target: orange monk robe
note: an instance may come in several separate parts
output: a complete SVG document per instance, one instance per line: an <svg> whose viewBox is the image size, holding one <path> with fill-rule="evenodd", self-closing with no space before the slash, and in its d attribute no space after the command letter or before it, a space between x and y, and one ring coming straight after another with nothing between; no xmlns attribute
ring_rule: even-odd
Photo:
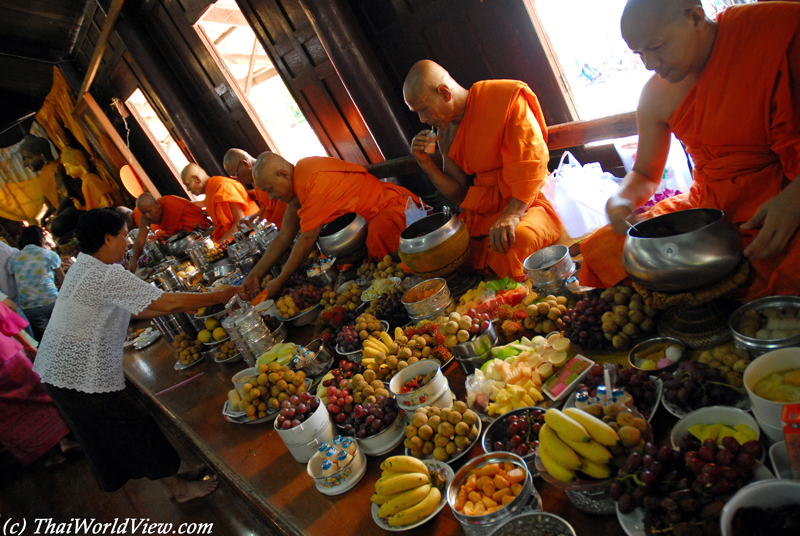
<svg viewBox="0 0 800 536"><path fill-rule="evenodd" d="M286 210L287 205L278 199L270 200L268 194L254 187L254 189L247 191L263 211L262 218L266 219L269 223L274 223L278 229L280 229Z"/></svg>
<svg viewBox="0 0 800 536"><path fill-rule="evenodd" d="M196 225L203 229L209 228L210 223L200 207L185 199L174 195L167 195L158 199L162 209L162 219L160 224L150 223L149 227L152 231L156 232L159 237L169 237L181 230L191 232L196 230ZM133 216L138 227L142 215L137 206L133 211Z"/></svg>
<svg viewBox="0 0 800 536"><path fill-rule="evenodd" d="M660 202L649 211L652 216L698 207L722 209L729 220L737 227L751 219L759 206L776 195L800 173L800 44L800 4L769 2L731 7L717 16L718 32L712 53L698 81L670 118L669 127L685 145L695 164L694 180L689 192ZM610 287L627 277L621 261L625 235L616 235L609 227L604 227L583 243L581 249L584 259L581 275L581 284L598 287ZM797 233L780 255L753 263L753 279L744 292L746 301L767 295L800 293L800 240ZM746 246L757 234L757 230L741 232Z"/></svg>
<svg viewBox="0 0 800 536"><path fill-rule="evenodd" d="M470 89L463 120L459 126L448 155L467 175L475 175L474 185L470 187L463 202L461 218L467 225L471 239L471 250L467 265L484 272L488 267L500 277L509 276L521 282L525 277L522 263L527 256L557 241L563 232L563 226L551 205L539 191L548 173L549 154L546 143L547 130L538 100L525 83L511 80L489 80L475 83ZM489 230L506 209L512 196L529 206L516 229L516 244L505 254L489 250Z"/></svg>
<svg viewBox="0 0 800 536"><path fill-rule="evenodd" d="M243 185L237 181L226 177L214 176L207 181L205 191L205 204L206 210L214 225L214 230L211 238L216 242L227 232L230 227L236 223L230 205L239 205L245 216L253 214L258 211L258 206L248 195Z"/></svg>
<svg viewBox="0 0 800 536"><path fill-rule="evenodd" d="M406 228L405 215L406 202L410 196L418 206L421 202L418 197L405 188L391 183L381 182L359 165L328 157L308 157L298 161L293 173L293 187L301 206L298 212L302 232L307 232L330 222L347 213L357 213L368 221L367 249L369 258L375 260L398 250L400 233Z"/></svg>
<svg viewBox="0 0 800 536"><path fill-rule="evenodd" d="M98 176L94 174L88 173L81 177L81 189L84 200L84 206L87 211L92 209L110 207L115 205L113 198L110 194L116 190L106 183Z"/></svg>
<svg viewBox="0 0 800 536"><path fill-rule="evenodd" d="M60 161L54 160L44 165L40 171L38 179L42 193L49 203L54 207L58 208L60 203L55 175L61 165Z"/></svg>

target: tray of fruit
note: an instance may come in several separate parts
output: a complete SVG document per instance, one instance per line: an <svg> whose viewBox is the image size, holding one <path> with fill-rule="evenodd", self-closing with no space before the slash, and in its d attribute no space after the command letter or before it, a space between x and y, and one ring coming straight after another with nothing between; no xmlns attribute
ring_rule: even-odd
<svg viewBox="0 0 800 536"><path fill-rule="evenodd" d="M235 361L241 358L241 353L232 340L228 340L215 348L215 352L214 361L217 363L222 363Z"/></svg>
<svg viewBox="0 0 800 536"><path fill-rule="evenodd" d="M566 408L563 412L555 408L548 409L545 413L545 425L539 430L539 446L535 463L543 479L557 486L576 491L592 491L604 488L624 467L624 460L633 452L643 449L647 441L653 441L652 430L641 414L612 404L608 406L615 409L602 420L579 408Z"/></svg>
<svg viewBox="0 0 800 536"><path fill-rule="evenodd" d="M381 279L375 279L369 288L361 294L361 298L362 302L371 302L381 297L384 293L389 294L399 287L400 283L400 278L394 277Z"/></svg>
<svg viewBox="0 0 800 536"><path fill-rule="evenodd" d="M276 302L277 312L276 317L282 321L290 321L314 308L319 306L323 295L323 290L309 283L305 283L297 287L284 291L284 295L278 298Z"/></svg>
<svg viewBox="0 0 800 536"><path fill-rule="evenodd" d="M725 376L719 369L698 361L682 361L675 372L666 372L660 376L663 382L663 392L661 403L668 412L679 418L696 409L717 405L733 406L746 411L750 409L751 405L749 397L738 389L725 381Z"/></svg>
<svg viewBox="0 0 800 536"><path fill-rule="evenodd" d="M365 312L373 315L377 318L388 323L391 329L392 328L405 326L411 322L408 312L402 301L402 297L404 293L404 286L400 286L394 288L391 292L387 292L382 294L376 299L371 302Z"/></svg>
<svg viewBox="0 0 800 536"><path fill-rule="evenodd" d="M702 444L690 436L681 439L681 450L665 446L659 447L647 442L643 451L630 454L610 490L611 497L617 502L617 517L624 531L631 536L642 536L660 533L687 534L702 536L719 534L719 518L726 501L741 487L752 481L774 478L771 472L757 460L761 446L756 440L743 444L727 442L733 449L718 446L714 440L708 440Z"/></svg>
<svg viewBox="0 0 800 536"><path fill-rule="evenodd" d="M176 350L178 359L174 366L174 370L182 370L201 362L203 358L202 349L202 344L196 340L192 340L186 333L181 333L176 336L173 342L173 346Z"/></svg>
<svg viewBox="0 0 800 536"><path fill-rule="evenodd" d="M281 365L277 360L266 364L259 364L251 376L241 383L241 387L229 391L228 403L232 412L245 412L244 416L234 418L224 415L227 421L239 424L246 423L265 422L275 418L285 401L307 392L311 385L311 379L307 378L303 371L294 372L288 365Z"/></svg>
<svg viewBox="0 0 800 536"><path fill-rule="evenodd" d="M433 460L449 463L457 461L470 451L471 446L479 439L482 431L482 422L476 413L468 408L464 401L455 401L452 408L440 408L433 406L418 408L411 419L411 423L406 427L404 445L406 455L423 460Z"/></svg>
<svg viewBox="0 0 800 536"><path fill-rule="evenodd" d="M383 471L382 476L375 484L375 494L371 497L372 505L371 510L372 518L378 526L387 531L398 531L409 530L425 523L437 515L447 503L446 490L455 477L453 470L445 463L431 460L423 462L407 456L393 456L385 460L381 465ZM390 474L394 478L384 480Z"/></svg>
<svg viewBox="0 0 800 536"><path fill-rule="evenodd" d="M535 452L539 445L539 434L541 427L544 423L544 415L547 409L540 407L526 407L515 409L502 415L489 425L482 437L482 445L484 452L508 452L516 454L522 458L533 476L539 475L535 465Z"/></svg>
<svg viewBox="0 0 800 536"><path fill-rule="evenodd" d="M356 280L359 285L366 285L374 279L388 278L391 277L404 278L406 274L401 267L401 263L395 263L390 255L386 255L380 262L376 263L363 262L357 269L357 278Z"/></svg>
<svg viewBox="0 0 800 536"><path fill-rule="evenodd" d="M225 314L225 306L221 304L215 304L215 305L204 307L199 308L194 316L198 319L204 319L215 317L215 318Z"/></svg>

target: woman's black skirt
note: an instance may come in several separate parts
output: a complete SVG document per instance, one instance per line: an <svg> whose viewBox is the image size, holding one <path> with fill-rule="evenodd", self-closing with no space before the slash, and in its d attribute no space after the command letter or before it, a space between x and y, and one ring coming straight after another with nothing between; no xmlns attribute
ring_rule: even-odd
<svg viewBox="0 0 800 536"><path fill-rule="evenodd" d="M101 489L105 491L115 491L120 488L130 479L147 478L155 480L177 474L180 464L180 457L146 409L132 394L133 387L126 382L126 388L121 391L106 393L88 393L42 384L45 391L53 400L63 416L67 424L81 445Z"/></svg>

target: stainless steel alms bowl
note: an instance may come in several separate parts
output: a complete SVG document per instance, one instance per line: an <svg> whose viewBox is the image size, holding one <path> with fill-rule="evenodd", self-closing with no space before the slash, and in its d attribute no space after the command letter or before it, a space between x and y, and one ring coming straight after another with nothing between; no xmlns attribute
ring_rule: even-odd
<svg viewBox="0 0 800 536"><path fill-rule="evenodd" d="M623 253L623 266L632 280L650 290L670 292L683 292L708 286L718 282L731 273L738 265L742 257L742 241L739 231L728 221L721 210L701 208L671 213L640 222L628 230Z"/></svg>
<svg viewBox="0 0 800 536"><path fill-rule="evenodd" d="M344 258L354 253L365 246L368 227L366 219L355 213L348 213L325 225L321 231L317 241L322 252L329 258L335 257Z"/></svg>

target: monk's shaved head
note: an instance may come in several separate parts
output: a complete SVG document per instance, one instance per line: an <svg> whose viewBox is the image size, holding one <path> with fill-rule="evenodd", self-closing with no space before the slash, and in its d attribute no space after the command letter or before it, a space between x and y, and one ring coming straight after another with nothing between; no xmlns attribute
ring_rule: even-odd
<svg viewBox="0 0 800 536"><path fill-rule="evenodd" d="M157 199L153 195L147 192L139 196L136 201L136 206L143 215L146 216L150 223L160 223L162 218L163 212L161 207Z"/></svg>
<svg viewBox="0 0 800 536"><path fill-rule="evenodd" d="M206 184L210 177L208 175L198 164L190 163L181 171L181 179L185 186L195 195L200 195L204 193Z"/></svg>
<svg viewBox="0 0 800 536"><path fill-rule="evenodd" d="M468 91L455 81L442 66L430 60L421 60L413 65L406 77L403 87L403 92L406 103L411 111L418 113L421 122L441 128L446 128L451 121L460 121L464 114Z"/></svg>
<svg viewBox="0 0 800 536"><path fill-rule="evenodd" d="M223 158L223 166L227 174L231 177L235 177L241 161L251 156L243 150L236 148L227 150Z"/></svg>
<svg viewBox="0 0 800 536"><path fill-rule="evenodd" d="M258 158L253 166L252 173L254 184L258 189L266 192L271 199L278 199L286 203L289 203L296 197L293 188L293 180L294 166L284 158L276 153L268 152L263 152Z"/></svg>
<svg viewBox="0 0 800 536"><path fill-rule="evenodd" d="M675 84L683 80L691 73L698 76L710 55L716 33L716 26L705 14L700 0L628 0L621 17L621 31L624 39L632 51L640 55L647 69L653 71L661 78Z"/></svg>

